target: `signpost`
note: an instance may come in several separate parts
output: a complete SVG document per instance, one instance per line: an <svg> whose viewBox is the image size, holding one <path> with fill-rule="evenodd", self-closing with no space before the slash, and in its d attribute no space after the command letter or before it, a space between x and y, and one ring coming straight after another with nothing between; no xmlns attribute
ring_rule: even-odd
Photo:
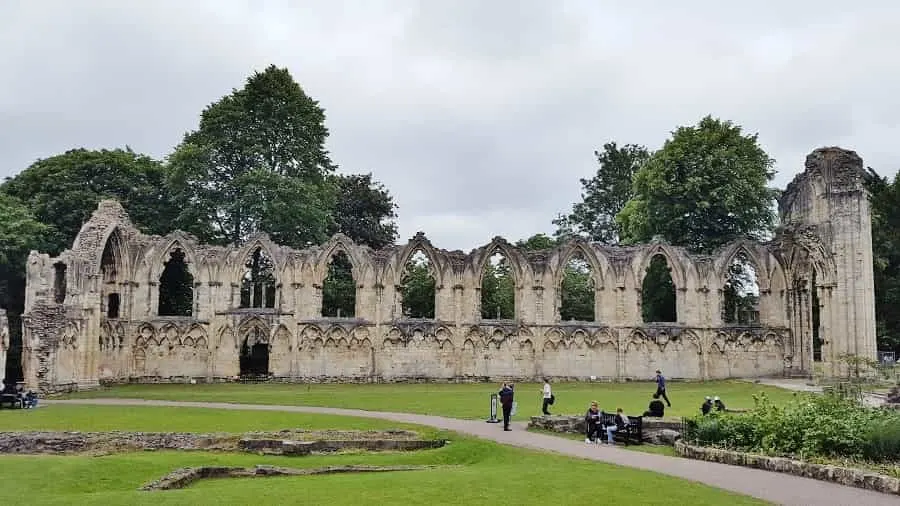
<svg viewBox="0 0 900 506"><path fill-rule="evenodd" d="M499 398L497 393L493 393L490 397L490 418L486 423L498 423L501 421L497 418Z"/></svg>

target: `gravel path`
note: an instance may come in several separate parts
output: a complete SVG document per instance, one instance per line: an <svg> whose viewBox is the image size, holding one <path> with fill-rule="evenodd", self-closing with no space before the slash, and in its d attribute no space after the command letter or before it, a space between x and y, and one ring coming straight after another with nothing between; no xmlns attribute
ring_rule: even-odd
<svg viewBox="0 0 900 506"><path fill-rule="evenodd" d="M797 506L855 505L874 506L900 505L900 497L784 474L721 464L652 454L612 447L588 445L564 438L524 431L525 423L514 424L514 431L504 432L499 424L424 415L305 406L261 405L208 402L167 401L132 399L85 399L81 400L46 400L41 404L78 404L128 406L158 406L313 413L373 418L424 425L487 439L503 444L532 449L547 451L629 467L647 470L693 481L755 497L778 504Z"/></svg>

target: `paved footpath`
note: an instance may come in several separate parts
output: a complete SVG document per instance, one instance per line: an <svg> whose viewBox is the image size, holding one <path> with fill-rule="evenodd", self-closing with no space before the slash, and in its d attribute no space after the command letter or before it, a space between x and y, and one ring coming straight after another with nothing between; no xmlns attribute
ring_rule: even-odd
<svg viewBox="0 0 900 506"><path fill-rule="evenodd" d="M262 405L206 402L165 401L133 399L86 399L82 400L46 400L41 404L78 404L132 406L159 406L312 413L374 418L428 426L488 439L503 444L532 449L556 452L560 454L646 470L689 480L759 498L773 503L794 506L863 506L900 505L900 497L784 474L709 462L653 454L613 447L590 445L560 437L524 431L525 423L516 423L514 431L504 432L498 424L425 415L304 406Z"/></svg>

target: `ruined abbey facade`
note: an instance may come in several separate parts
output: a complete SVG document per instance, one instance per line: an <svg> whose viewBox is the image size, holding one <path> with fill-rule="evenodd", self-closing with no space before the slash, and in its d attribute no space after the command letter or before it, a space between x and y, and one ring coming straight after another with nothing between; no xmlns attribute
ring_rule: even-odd
<svg viewBox="0 0 900 506"><path fill-rule="evenodd" d="M658 368L671 378L706 379L810 374L818 359L826 373L839 373L841 354L876 357L871 225L862 161L854 152L825 147L808 155L805 170L794 179L779 200L780 227L770 242L735 241L711 255L696 255L661 242L619 248L574 240L547 251L522 251L499 237L469 253L437 249L420 233L406 244L374 251L338 234L321 246L300 250L279 246L261 234L236 247L208 246L179 231L163 237L140 234L117 201L103 201L84 225L71 248L54 258L34 251L28 258L26 308L23 321L25 383L45 391L87 388L106 382L223 381L245 374L245 355L255 355L256 371L274 381L369 381L516 379L650 379ZM758 278L758 318L739 324L725 323L722 309L727 268L737 256L749 261ZM662 257L668 264L675 287L677 315L674 322L643 322L641 307L642 280L653 257ZM562 267L575 255L591 266L595 321L560 321ZM400 285L407 261L415 252L428 258L435 283L434 318L408 318L403 314ZM507 259L514 284L514 313L510 319L485 319L480 307L483 273L489 257L499 252ZM323 283L331 261L340 253L351 263L355 295L353 316L322 315ZM191 283L181 289L181 307L169 300L173 288L167 284L166 265L177 260L189 272ZM270 258L275 276L261 281L247 278L248 258Z"/></svg>

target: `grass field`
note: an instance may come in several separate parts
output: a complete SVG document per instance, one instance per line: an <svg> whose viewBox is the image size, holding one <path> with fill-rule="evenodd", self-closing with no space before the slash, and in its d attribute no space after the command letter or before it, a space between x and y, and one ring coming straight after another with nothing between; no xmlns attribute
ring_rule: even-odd
<svg viewBox="0 0 900 506"><path fill-rule="evenodd" d="M69 395L68 398L101 398L106 397L169 400L226 402L254 404L273 404L330 407L426 414L468 419L488 418L490 394L499 390L498 385L488 384L260 384L157 384L153 385L126 385ZM629 414L641 414L646 408L656 387L647 381L626 383L562 383L552 386L557 401L550 411L556 414L582 414L592 400L598 400L602 409L612 411L621 406ZM697 414L705 396L719 395L729 408L752 408L754 394L764 393L777 403L793 398L793 393L782 389L740 381L673 383L669 384L669 396L674 406L666 411L667 416L683 416ZM541 384L519 384L515 387L518 410L514 420L526 420L531 416L541 414Z"/></svg>
<svg viewBox="0 0 900 506"><path fill-rule="evenodd" d="M444 448L419 452L366 454L358 453L293 458L260 455L193 452L137 452L99 457L75 456L0 456L0 503L37 505L88 504L116 505L277 504L404 504L408 505L589 504L597 502L638 504L745 505L765 503L702 485L647 472L505 446L452 434L441 434L452 442ZM188 430L196 432L262 430L289 428L411 428L394 422L306 414L178 408L51 405L30 411L0 410L0 426L5 430ZM204 465L252 466L260 464L306 467L352 464L387 465L414 464L454 465L450 468L371 475L343 475L202 481L186 489L160 492L140 492L137 488L180 467ZM434 437L438 433L426 428L413 428Z"/></svg>

